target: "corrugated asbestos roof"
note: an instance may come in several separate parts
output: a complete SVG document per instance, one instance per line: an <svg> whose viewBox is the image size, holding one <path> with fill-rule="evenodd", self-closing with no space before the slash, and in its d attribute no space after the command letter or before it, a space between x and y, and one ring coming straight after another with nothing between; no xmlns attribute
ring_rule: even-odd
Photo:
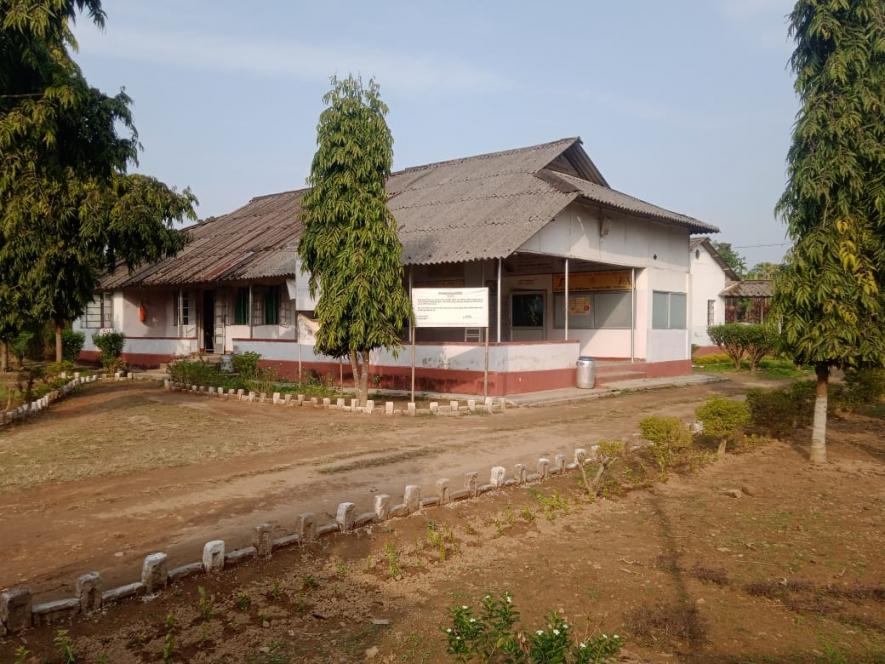
<svg viewBox="0 0 885 664"><path fill-rule="evenodd" d="M746 280L744 281L739 281L726 287L720 294L723 297L740 297L763 298L770 298L773 294L773 286L771 280Z"/></svg>
<svg viewBox="0 0 885 664"><path fill-rule="evenodd" d="M389 206L396 220L405 264L429 264L508 257L572 201L583 200L666 223L676 224L695 232L716 232L714 227L687 216L672 212L610 189L581 146L580 138L568 138L546 144L418 166L393 173L388 180ZM221 217L209 219L187 229L190 241L177 256L129 272L124 266L104 278L101 285L107 289L140 286L179 285L220 281L227 282L293 275L301 225L298 220L299 202L306 189L253 198L247 205Z"/></svg>

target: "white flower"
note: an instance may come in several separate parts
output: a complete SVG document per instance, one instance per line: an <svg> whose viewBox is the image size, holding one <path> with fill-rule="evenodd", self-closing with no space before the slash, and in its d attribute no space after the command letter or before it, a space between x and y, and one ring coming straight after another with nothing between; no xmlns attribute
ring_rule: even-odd
<svg viewBox="0 0 885 664"><path fill-rule="evenodd" d="M615 639L619 639L619 637L616 633L615 635L613 635L614 640Z"/></svg>
<svg viewBox="0 0 885 664"><path fill-rule="evenodd" d="M586 643L582 642L581 644L580 642L580 648L585 649L586 647Z"/></svg>
<svg viewBox="0 0 885 664"><path fill-rule="evenodd" d="M451 633L452 631L452 629L450 628L448 628L446 629L447 633Z"/></svg>
<svg viewBox="0 0 885 664"><path fill-rule="evenodd" d="M542 630L537 630L536 634L540 636L541 635L543 635L544 631Z"/></svg>
<svg viewBox="0 0 885 664"><path fill-rule="evenodd" d="M470 618L469 622L471 623L475 623L476 621L476 619L474 618Z"/></svg>
<svg viewBox="0 0 885 664"><path fill-rule="evenodd" d="M466 605L462 605L461 609L466 610L468 609L468 606Z"/></svg>
<svg viewBox="0 0 885 664"><path fill-rule="evenodd" d="M559 630L554 628L552 631L553 631L553 634L558 636L560 634Z"/></svg>
<svg viewBox="0 0 885 664"><path fill-rule="evenodd" d="M606 634L603 633L602 636L603 639L607 639L608 638Z"/></svg>
<svg viewBox="0 0 885 664"><path fill-rule="evenodd" d="M507 603L511 603L511 597L509 595L505 597L507 598L506 599Z"/></svg>

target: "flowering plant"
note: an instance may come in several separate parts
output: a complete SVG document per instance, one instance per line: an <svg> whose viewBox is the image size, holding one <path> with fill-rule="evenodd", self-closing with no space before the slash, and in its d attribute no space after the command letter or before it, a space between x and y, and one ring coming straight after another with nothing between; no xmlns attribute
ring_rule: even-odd
<svg viewBox="0 0 885 664"><path fill-rule="evenodd" d="M450 607L452 626L442 629L447 639L447 652L460 662L508 662L524 664L599 664L608 661L620 651L623 640L617 635L609 636L605 634L580 639L573 634L573 630L562 614L555 612L550 612L544 629L539 629L526 633L515 628L520 615L513 605L512 596L506 592L497 597L486 595L477 614L467 605Z"/></svg>

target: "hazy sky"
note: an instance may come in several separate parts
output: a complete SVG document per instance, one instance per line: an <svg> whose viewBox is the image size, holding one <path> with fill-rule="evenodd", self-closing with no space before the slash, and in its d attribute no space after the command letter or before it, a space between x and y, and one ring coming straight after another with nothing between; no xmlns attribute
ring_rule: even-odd
<svg viewBox="0 0 885 664"><path fill-rule="evenodd" d="M375 75L390 109L388 120L395 139L395 168L577 136L613 188L720 226L718 238L737 244L750 263L779 259L786 247L784 228L771 211L784 185L784 164L796 103L786 64L791 50L784 19L792 4L784 0L646 0L551 2L288 2L104 0L109 22L102 33L82 18L76 30L81 47L77 59L91 83L110 93L124 86L133 99L135 120L144 149L138 170L180 187L190 186L200 199L199 216L223 214L259 195L303 186L315 147L315 126L331 73Z"/></svg>

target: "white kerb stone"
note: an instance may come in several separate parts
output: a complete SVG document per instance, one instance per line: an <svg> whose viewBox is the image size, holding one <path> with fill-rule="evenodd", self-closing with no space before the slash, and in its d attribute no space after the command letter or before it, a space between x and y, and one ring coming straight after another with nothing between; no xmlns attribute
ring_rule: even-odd
<svg viewBox="0 0 885 664"><path fill-rule="evenodd" d="M225 544L224 540L213 540L206 543L204 546L202 559L204 571L210 573L219 571L224 568Z"/></svg>

